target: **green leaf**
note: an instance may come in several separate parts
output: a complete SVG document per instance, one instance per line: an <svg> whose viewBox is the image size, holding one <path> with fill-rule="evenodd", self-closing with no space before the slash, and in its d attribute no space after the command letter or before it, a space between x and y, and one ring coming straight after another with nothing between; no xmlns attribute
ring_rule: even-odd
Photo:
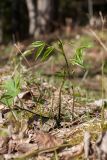
<svg viewBox="0 0 107 160"><path fill-rule="evenodd" d="M62 71L58 72L57 73L56 71L55 76L60 77L65 77L65 73Z"/></svg>
<svg viewBox="0 0 107 160"><path fill-rule="evenodd" d="M84 67L84 56L83 58L84 54L84 49L85 49L89 48L86 46L81 47L77 48L73 59L71 59L71 63L74 65L78 65L82 67Z"/></svg>
<svg viewBox="0 0 107 160"><path fill-rule="evenodd" d="M36 58L34 59L38 60L37 59L41 54L45 46L45 42L43 45L42 43L42 47L41 45L36 52L36 56L35 54Z"/></svg>
<svg viewBox="0 0 107 160"><path fill-rule="evenodd" d="M37 48L44 45L46 43L42 41L37 41L32 43L32 47L33 47Z"/></svg>
<svg viewBox="0 0 107 160"><path fill-rule="evenodd" d="M5 94L1 96L0 101L2 103L7 106L11 106L13 102L13 97L10 95Z"/></svg>
<svg viewBox="0 0 107 160"><path fill-rule="evenodd" d="M7 106L13 105L12 104L14 99L20 92L21 84L20 80L20 76L18 73L15 77L8 80L4 82L4 85L3 83L2 87L5 91L5 93L1 96L0 101Z"/></svg>
<svg viewBox="0 0 107 160"><path fill-rule="evenodd" d="M28 55L32 54L32 50L30 49L31 50L27 50L23 52L24 57L25 56L29 56Z"/></svg>
<svg viewBox="0 0 107 160"><path fill-rule="evenodd" d="M54 49L54 47L52 46L48 46L50 47L47 47L45 52L44 53L44 54L42 58L43 61L47 60Z"/></svg>
<svg viewBox="0 0 107 160"><path fill-rule="evenodd" d="M8 80L8 81L4 83L4 89L7 91L5 92L9 94L7 95L13 95L11 96L17 95L18 89L16 87L16 83L15 85L14 80L10 79L12 80Z"/></svg>
<svg viewBox="0 0 107 160"><path fill-rule="evenodd" d="M20 90L21 83L21 79L19 74L16 74L14 78L13 79L15 87Z"/></svg>

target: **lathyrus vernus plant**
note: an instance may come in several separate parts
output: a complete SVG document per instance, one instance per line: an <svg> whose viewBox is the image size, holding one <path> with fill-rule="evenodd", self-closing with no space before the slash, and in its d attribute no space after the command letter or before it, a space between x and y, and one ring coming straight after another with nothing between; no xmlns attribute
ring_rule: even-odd
<svg viewBox="0 0 107 160"><path fill-rule="evenodd" d="M65 75L70 79L71 77L70 68L69 64L71 63L73 65L77 65L83 68L87 68L86 67L84 63L84 50L91 47L91 46L87 44L83 46L81 46L78 48L76 50L72 59L71 57L68 62L68 60L66 56L66 54L64 50L64 43L60 40L58 40L56 44L56 46L52 45L48 45L46 42L40 41L33 42L30 47L30 49L29 49L23 53L25 57L26 56L29 54L32 54L32 51L34 51L36 47L35 58L36 61L38 58L42 61L44 61L48 60L50 56L57 52L63 56L66 66L63 71L64 75L64 79L65 79ZM74 89L72 84L73 98L73 107L72 111L74 111ZM59 106L59 110L58 117L60 117L61 111L61 103ZM60 98L58 99L62 99L61 98L61 93L59 94L60 96L59 96ZM60 93L61 92L62 86L61 84L61 86ZM60 121L60 119L57 120Z"/></svg>

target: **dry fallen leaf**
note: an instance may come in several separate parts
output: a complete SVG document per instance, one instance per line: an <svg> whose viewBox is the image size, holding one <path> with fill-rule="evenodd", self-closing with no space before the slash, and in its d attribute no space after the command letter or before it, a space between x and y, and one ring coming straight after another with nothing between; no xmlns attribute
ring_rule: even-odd
<svg viewBox="0 0 107 160"><path fill-rule="evenodd" d="M37 143L39 148L49 148L57 146L62 144L63 142L63 140L52 135L48 133L44 133L44 132L39 131L37 132L33 135L32 136L31 141L35 143L36 142Z"/></svg>
<svg viewBox="0 0 107 160"><path fill-rule="evenodd" d="M0 104L0 110L4 109L5 107L5 105L4 104Z"/></svg>
<svg viewBox="0 0 107 160"><path fill-rule="evenodd" d="M23 92L19 93L17 97L15 97L14 102L14 103L18 101L20 100L18 99L25 99L26 100L31 99L31 93L28 91Z"/></svg>
<svg viewBox="0 0 107 160"><path fill-rule="evenodd" d="M3 154L7 153L8 149L8 147L9 137L0 137L0 155Z"/></svg>

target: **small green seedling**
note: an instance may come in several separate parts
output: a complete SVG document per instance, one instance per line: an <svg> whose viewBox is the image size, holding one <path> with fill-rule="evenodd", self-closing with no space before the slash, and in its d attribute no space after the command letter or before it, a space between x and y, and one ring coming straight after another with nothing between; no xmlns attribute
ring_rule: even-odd
<svg viewBox="0 0 107 160"><path fill-rule="evenodd" d="M12 108L14 100L14 99L20 92L21 87L20 76L18 73L17 75L16 75L8 80L7 80L3 83L2 87L5 92L4 93L0 98L0 102L7 106L8 107L9 107L12 113L16 120L16 118L14 112L13 113Z"/></svg>

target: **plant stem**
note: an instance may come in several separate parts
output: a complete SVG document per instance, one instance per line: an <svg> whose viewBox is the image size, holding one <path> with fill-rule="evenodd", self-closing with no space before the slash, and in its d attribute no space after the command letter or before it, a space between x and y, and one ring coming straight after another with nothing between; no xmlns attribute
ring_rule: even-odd
<svg viewBox="0 0 107 160"><path fill-rule="evenodd" d="M66 64L66 68L69 80L71 78L69 64L65 53L62 42L59 40L60 43L61 53L63 56ZM74 113L75 100L74 89L73 84L72 87L73 100L72 113Z"/></svg>
<svg viewBox="0 0 107 160"><path fill-rule="evenodd" d="M66 56L64 50L63 46L61 44L61 52L65 60L66 63L66 67L69 80L70 78L70 73L69 64Z"/></svg>
<svg viewBox="0 0 107 160"><path fill-rule="evenodd" d="M73 96L73 100L72 109L72 116L74 112L75 103L75 99L74 88L72 84L72 90L73 94L72 92Z"/></svg>
<svg viewBox="0 0 107 160"><path fill-rule="evenodd" d="M64 78L60 87L59 94L59 101L58 108L59 110L58 111L57 124L58 128L60 126L61 116L61 98L62 88L64 84L65 80Z"/></svg>

